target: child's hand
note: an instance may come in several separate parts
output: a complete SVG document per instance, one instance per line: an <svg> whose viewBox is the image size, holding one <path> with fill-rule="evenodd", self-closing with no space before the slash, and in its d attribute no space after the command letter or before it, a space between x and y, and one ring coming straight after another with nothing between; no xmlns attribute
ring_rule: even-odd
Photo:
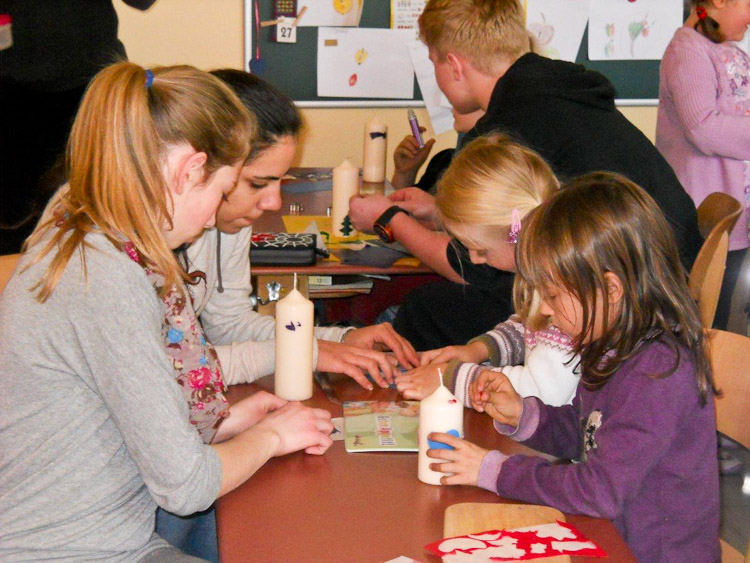
<svg viewBox="0 0 750 563"><path fill-rule="evenodd" d="M397 188L407 187L413 185L418 170L426 160L435 142L435 139L431 139L425 142L424 146L420 148L417 139L412 135L407 135L396 148L393 155L395 169L392 184ZM420 127L421 132L427 131L424 127Z"/></svg>
<svg viewBox="0 0 750 563"><path fill-rule="evenodd" d="M469 396L473 408L479 412L485 412L500 423L517 427L523 409L523 398L516 392L507 376L501 372L487 370L483 370L474 382L470 385Z"/></svg>
<svg viewBox="0 0 750 563"><path fill-rule="evenodd" d="M438 368L445 372L446 364L437 365L433 364L432 365L419 367L396 376L396 385L399 392L407 399L420 400L429 395L439 387Z"/></svg>
<svg viewBox="0 0 750 563"><path fill-rule="evenodd" d="M420 362L422 366L434 363L446 363L452 360L458 360L462 362L479 364L489 359L489 355L486 346L480 342L472 342L472 343L460 346L449 346L442 348L422 352L420 356Z"/></svg>
<svg viewBox="0 0 750 563"><path fill-rule="evenodd" d="M454 474L441 477L441 485L477 485L479 472L482 461L489 451L465 440L443 433L431 433L428 438L433 441L442 442L454 448L453 450L443 449L431 449L427 450L427 456L445 462L429 464L431 470Z"/></svg>

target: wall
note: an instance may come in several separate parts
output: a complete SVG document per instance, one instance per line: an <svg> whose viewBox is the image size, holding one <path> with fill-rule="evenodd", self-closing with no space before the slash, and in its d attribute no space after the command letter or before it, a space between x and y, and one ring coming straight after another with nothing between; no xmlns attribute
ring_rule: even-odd
<svg viewBox="0 0 750 563"><path fill-rule="evenodd" d="M226 67L243 68L244 30L243 0L159 0L146 13L135 10L116 0L115 5L120 17L120 36L132 61L147 66L158 64L190 64L203 69ZM307 126L303 146L296 162L298 166L335 166L345 158L360 166L362 158L363 126L376 113L389 127L389 153L393 150L398 142L410 132L405 109L363 108L331 109L308 108L303 110ZM622 112L653 141L656 127L656 107L624 107ZM433 153L444 148L455 146L455 132L439 135ZM423 109L416 109L420 123L428 124L427 112ZM393 165L389 158L387 175L391 176Z"/></svg>

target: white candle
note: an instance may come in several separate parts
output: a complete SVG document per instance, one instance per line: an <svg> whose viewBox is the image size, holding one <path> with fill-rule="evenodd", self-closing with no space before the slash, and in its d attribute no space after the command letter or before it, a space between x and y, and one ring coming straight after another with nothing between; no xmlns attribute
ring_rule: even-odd
<svg viewBox="0 0 750 563"><path fill-rule="evenodd" d="M341 237L351 236L357 232L351 226L347 217L349 212L349 202L350 198L358 193L359 187L359 169L351 164L347 158L341 164L333 169L332 182L332 203L331 218L333 235Z"/></svg>
<svg viewBox="0 0 750 563"><path fill-rule="evenodd" d="M313 389L313 303L304 297L296 288L296 273L295 276L295 287L287 296L277 302L276 307L275 334L275 395L286 400L305 400L312 397Z"/></svg>
<svg viewBox="0 0 750 563"><path fill-rule="evenodd" d="M363 180L366 182L384 182L385 178L387 139L387 126L375 116L374 118L365 125L364 142L363 171Z"/></svg>
<svg viewBox="0 0 750 563"><path fill-rule="evenodd" d="M445 446L441 443L433 442L431 445L428 441L428 435L433 432L450 433L463 438L463 406L456 398L442 383L442 375L439 371L440 385L431 395L424 398L420 403L418 439L418 477L420 481L430 484L439 485L441 476L451 474L431 470L429 466L432 463L440 463L438 459L427 457L427 450Z"/></svg>

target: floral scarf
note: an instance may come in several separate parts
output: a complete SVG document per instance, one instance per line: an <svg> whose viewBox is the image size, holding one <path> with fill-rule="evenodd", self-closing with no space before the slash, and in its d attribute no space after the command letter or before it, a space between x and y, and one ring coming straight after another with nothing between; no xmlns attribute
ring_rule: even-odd
<svg viewBox="0 0 750 563"><path fill-rule="evenodd" d="M222 420L229 415L229 406L224 394L226 388L223 381L221 368L215 348L206 339L201 325L195 313L191 299L187 299L177 288L171 288L163 298L164 312L162 331L166 352L173 365L175 378L190 409L190 423L195 426L204 443L211 443ZM163 277L144 266L145 273L158 293L163 286ZM132 260L142 265L140 258L132 243L125 242L123 249Z"/></svg>

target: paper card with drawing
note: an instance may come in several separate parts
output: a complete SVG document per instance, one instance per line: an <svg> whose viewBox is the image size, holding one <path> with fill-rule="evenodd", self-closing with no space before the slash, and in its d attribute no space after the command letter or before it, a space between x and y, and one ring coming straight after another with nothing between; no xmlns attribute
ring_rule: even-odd
<svg viewBox="0 0 750 563"><path fill-rule="evenodd" d="M588 43L588 52L590 60L620 60L624 59L643 60L660 60L675 31L682 25L683 0L590 0Z"/></svg>
<svg viewBox="0 0 750 563"><path fill-rule="evenodd" d="M364 3L364 0L298 0L298 15L304 9L303 15L299 18L298 26L303 27L317 27L328 26L357 27L359 24Z"/></svg>
<svg viewBox="0 0 750 563"><path fill-rule="evenodd" d="M321 28L318 32L317 59L317 95L322 97L404 99L414 99L414 73L407 45L413 38L413 31L407 30L374 29Z"/></svg>
<svg viewBox="0 0 750 563"><path fill-rule="evenodd" d="M589 0L527 0L526 9L526 27L538 41L541 54L549 58L575 62L579 51L589 14Z"/></svg>

